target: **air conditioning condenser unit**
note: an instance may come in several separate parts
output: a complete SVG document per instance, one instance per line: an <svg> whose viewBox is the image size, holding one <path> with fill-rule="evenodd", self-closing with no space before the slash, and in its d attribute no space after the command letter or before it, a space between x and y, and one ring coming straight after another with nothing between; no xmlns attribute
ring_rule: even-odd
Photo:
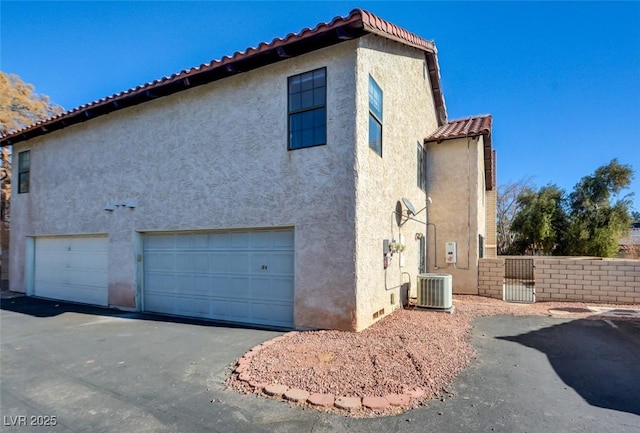
<svg viewBox="0 0 640 433"><path fill-rule="evenodd" d="M417 289L417 307L447 310L453 309L452 288L452 277L450 274L428 273L418 274Z"/></svg>

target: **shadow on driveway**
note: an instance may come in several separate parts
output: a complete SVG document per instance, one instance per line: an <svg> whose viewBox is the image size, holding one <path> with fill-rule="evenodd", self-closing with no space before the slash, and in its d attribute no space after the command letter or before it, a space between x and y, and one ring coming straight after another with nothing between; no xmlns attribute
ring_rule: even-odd
<svg viewBox="0 0 640 433"><path fill-rule="evenodd" d="M640 370L637 366L640 362L640 345L634 336L640 329L637 324L630 322L616 322L621 327L614 329L606 322L599 320L580 319L514 336L504 336L496 338L521 344L544 353L559 377L591 405L640 415ZM594 333L599 333L601 338L594 338Z"/></svg>
<svg viewBox="0 0 640 433"><path fill-rule="evenodd" d="M114 309L74 303L23 296L5 298L0 300L0 309L42 318L56 316L67 313L75 313L111 317L125 318L160 322L175 323L215 327L220 327L265 330L274 331L289 331L290 329L258 325L193 318L136 312L131 312Z"/></svg>

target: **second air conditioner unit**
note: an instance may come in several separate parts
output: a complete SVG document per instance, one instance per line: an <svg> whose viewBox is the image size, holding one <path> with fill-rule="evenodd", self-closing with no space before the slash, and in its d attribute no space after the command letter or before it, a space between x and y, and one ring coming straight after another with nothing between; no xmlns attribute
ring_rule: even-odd
<svg viewBox="0 0 640 433"><path fill-rule="evenodd" d="M417 286L417 307L440 309L451 309L453 305L452 288L452 276L449 274L425 273L418 275Z"/></svg>

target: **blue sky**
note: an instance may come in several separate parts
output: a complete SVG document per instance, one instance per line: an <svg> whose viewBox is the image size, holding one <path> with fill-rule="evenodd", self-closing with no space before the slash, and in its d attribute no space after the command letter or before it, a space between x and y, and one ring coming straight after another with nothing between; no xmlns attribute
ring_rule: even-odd
<svg viewBox="0 0 640 433"><path fill-rule="evenodd" d="M2 0L0 8L1 36L0 69L35 85L38 93L49 95L53 101L69 109L267 41L348 14L354 7L364 8L437 44L444 93L450 119L485 113L494 115L493 143L498 152L498 183L502 184L531 176L539 187L552 182L569 191L583 177L614 158L633 166L637 174L629 192L635 192L635 208L640 210L640 2L350 2L346 1L306 2L16 2Z"/></svg>

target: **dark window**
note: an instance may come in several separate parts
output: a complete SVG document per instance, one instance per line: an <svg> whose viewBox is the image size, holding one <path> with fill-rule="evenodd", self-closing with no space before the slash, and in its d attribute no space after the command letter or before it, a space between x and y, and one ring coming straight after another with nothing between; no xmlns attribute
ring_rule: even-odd
<svg viewBox="0 0 640 433"><path fill-rule="evenodd" d="M419 244L419 273L425 273L426 271L426 266L425 247L426 237L422 237L418 240Z"/></svg>
<svg viewBox="0 0 640 433"><path fill-rule="evenodd" d="M417 184L420 189L426 192L426 158L425 151L418 141L417 146Z"/></svg>
<svg viewBox="0 0 640 433"><path fill-rule="evenodd" d="M383 92L373 78L370 75L369 80L369 145L378 155L382 156L382 133L383 111Z"/></svg>
<svg viewBox="0 0 640 433"><path fill-rule="evenodd" d="M483 258L484 256L484 237L481 235L479 235L478 243L479 251L479 258Z"/></svg>
<svg viewBox="0 0 640 433"><path fill-rule="evenodd" d="M30 151L23 151L18 154L18 193L28 193L30 184Z"/></svg>
<svg viewBox="0 0 640 433"><path fill-rule="evenodd" d="M326 144L326 67L297 75L288 78L288 121L289 137L288 146L289 150L322 145Z"/></svg>

